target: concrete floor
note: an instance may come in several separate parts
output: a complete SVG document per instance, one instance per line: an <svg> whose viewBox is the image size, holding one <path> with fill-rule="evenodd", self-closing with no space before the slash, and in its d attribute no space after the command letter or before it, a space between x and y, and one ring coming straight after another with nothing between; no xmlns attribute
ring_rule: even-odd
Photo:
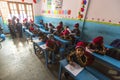
<svg viewBox="0 0 120 80"><path fill-rule="evenodd" d="M44 57L41 56L41 57L34 54L33 45L31 42L29 43L26 42L25 39L19 39L19 38L12 40L14 39L10 39L12 38L8 36L4 42L2 42L2 48L0 50L0 80L58 80L58 71L59 67L55 67L56 66L54 65L49 65L49 68L46 68L45 65ZM50 66L54 66L54 67L52 67Z"/></svg>
<svg viewBox="0 0 120 80"><path fill-rule="evenodd" d="M43 55L37 54L34 53L33 46L32 42L27 42L24 38L22 39L17 38L13 40L10 36L7 36L6 40L3 42L2 43L2 48L0 50L0 80L58 80L59 63L53 64L49 64L47 69L45 65L45 60ZM100 71L106 74L110 77L113 79L111 80L120 80L120 72L115 70L108 66L103 66L106 64L102 64L98 63L97 65L97 63L92 67L94 67ZM65 75L62 75L62 80L67 80L67 79L63 76ZM73 80L72 78L71 78L69 79L68 80ZM101 68L98 66L102 66L102 68ZM107 70L102 70L100 69L105 69Z"/></svg>

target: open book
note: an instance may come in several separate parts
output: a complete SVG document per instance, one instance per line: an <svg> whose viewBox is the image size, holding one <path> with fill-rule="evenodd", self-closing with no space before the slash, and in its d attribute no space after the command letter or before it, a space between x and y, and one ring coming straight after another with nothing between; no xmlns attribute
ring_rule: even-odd
<svg viewBox="0 0 120 80"><path fill-rule="evenodd" d="M74 63L74 66L69 64L64 67L69 71L75 76L76 76L85 68L83 67L82 67L76 63Z"/></svg>

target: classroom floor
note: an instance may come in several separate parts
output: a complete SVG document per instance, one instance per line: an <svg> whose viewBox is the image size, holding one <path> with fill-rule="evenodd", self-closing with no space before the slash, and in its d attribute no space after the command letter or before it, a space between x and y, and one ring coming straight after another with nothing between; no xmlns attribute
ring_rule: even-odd
<svg viewBox="0 0 120 80"><path fill-rule="evenodd" d="M9 35L3 43L2 41L2 48L0 50L0 80L49 80L47 79L52 80L58 80L58 74L59 66L58 62L56 66L56 64L51 65L50 63L47 69L45 66L45 60L43 56L41 55L35 55L34 53L33 46L32 42L28 42L24 39L21 39L17 38L13 40ZM66 80L63 74L63 76L62 80Z"/></svg>
<svg viewBox="0 0 120 80"><path fill-rule="evenodd" d="M48 69L45 65L45 61L44 56L38 53L39 54L35 54L33 48L33 43L30 41L26 41L26 39L22 38L21 39L19 38L13 39L8 35L5 41L0 44L2 44L2 48L0 48L0 80L49 80L58 80L59 64L59 62L58 62L55 64L49 64L48 67ZM118 72L110 67L104 66L104 64L96 63L95 63L94 67L100 71L106 74L112 78L114 78L111 80L120 80L120 76L116 73L119 73L119 70ZM66 79L64 76L64 74L62 74L62 80L73 80L70 76L69 79ZM102 68L98 67L100 66L104 67ZM103 69L105 70L102 70Z"/></svg>

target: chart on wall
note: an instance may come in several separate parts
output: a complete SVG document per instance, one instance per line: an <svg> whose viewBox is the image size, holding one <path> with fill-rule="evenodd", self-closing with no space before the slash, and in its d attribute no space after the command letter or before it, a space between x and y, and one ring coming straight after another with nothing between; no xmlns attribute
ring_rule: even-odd
<svg viewBox="0 0 120 80"><path fill-rule="evenodd" d="M55 10L61 10L62 8L62 6L63 0L54 0L54 3L53 3L55 6Z"/></svg>
<svg viewBox="0 0 120 80"><path fill-rule="evenodd" d="M43 2L42 7L42 14L46 16L56 17L63 18L80 19L79 20L85 19L84 18L86 13L87 7L89 0L75 0L77 1L71 0L48 0L45 2Z"/></svg>
<svg viewBox="0 0 120 80"><path fill-rule="evenodd" d="M50 9L52 8L52 0L47 0L47 8Z"/></svg>

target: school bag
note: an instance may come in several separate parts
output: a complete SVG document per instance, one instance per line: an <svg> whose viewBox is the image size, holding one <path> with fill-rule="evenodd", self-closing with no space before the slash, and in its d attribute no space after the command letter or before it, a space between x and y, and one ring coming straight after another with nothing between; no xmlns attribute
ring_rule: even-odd
<svg viewBox="0 0 120 80"><path fill-rule="evenodd" d="M116 48L119 48L120 50L120 39L116 39L112 41L110 45Z"/></svg>
<svg viewBox="0 0 120 80"><path fill-rule="evenodd" d="M106 55L107 55L115 59L120 60L120 49L116 48L109 48L111 49L107 50Z"/></svg>

